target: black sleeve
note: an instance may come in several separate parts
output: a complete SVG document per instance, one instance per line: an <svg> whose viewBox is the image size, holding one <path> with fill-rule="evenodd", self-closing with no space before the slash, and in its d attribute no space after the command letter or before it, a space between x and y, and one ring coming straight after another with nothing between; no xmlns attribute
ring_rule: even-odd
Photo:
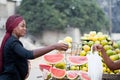
<svg viewBox="0 0 120 80"><path fill-rule="evenodd" d="M34 52L26 49L25 49L19 41L14 41L12 45L12 48L15 53L22 57L29 59L34 59L33 53Z"/></svg>

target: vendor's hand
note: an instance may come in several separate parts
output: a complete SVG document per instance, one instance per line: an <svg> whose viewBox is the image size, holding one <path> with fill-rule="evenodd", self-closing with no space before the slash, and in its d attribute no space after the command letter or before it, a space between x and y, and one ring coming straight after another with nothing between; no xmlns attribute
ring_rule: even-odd
<svg viewBox="0 0 120 80"><path fill-rule="evenodd" d="M103 46L99 44L95 44L94 46L93 44L93 51L100 51L104 50Z"/></svg>
<svg viewBox="0 0 120 80"><path fill-rule="evenodd" d="M66 51L68 48L68 44L62 43L57 43L55 44L54 45L55 49L57 50L61 50Z"/></svg>

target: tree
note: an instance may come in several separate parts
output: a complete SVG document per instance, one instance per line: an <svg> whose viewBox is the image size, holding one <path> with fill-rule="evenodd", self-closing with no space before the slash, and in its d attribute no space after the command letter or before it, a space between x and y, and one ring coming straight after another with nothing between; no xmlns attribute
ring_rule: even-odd
<svg viewBox="0 0 120 80"><path fill-rule="evenodd" d="M42 31L47 29L48 30L52 30L65 31L65 30L67 26L74 27L78 27L82 33L87 32L93 30L99 31L104 30L105 30L110 27L108 27L108 23L105 17L105 15L101 9L100 9L95 0L33 0L22 0L22 2L19 8L18 9L18 13L22 14L26 20L27 22L29 31L31 31L33 33L38 33Z"/></svg>

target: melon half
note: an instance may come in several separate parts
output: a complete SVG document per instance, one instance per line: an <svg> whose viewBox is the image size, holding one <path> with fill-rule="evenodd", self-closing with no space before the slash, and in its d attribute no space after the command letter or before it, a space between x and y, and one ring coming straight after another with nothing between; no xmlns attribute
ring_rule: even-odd
<svg viewBox="0 0 120 80"><path fill-rule="evenodd" d="M44 60L51 64L55 64L63 60L64 59L64 55L60 53L55 53L57 54L48 54L44 55Z"/></svg>
<svg viewBox="0 0 120 80"><path fill-rule="evenodd" d="M50 68L51 75L55 78L60 79L64 78L66 74L66 70L64 69L60 69L53 67Z"/></svg>
<svg viewBox="0 0 120 80"><path fill-rule="evenodd" d="M69 56L68 59L69 62L74 65L82 65L88 62L88 60L86 56Z"/></svg>

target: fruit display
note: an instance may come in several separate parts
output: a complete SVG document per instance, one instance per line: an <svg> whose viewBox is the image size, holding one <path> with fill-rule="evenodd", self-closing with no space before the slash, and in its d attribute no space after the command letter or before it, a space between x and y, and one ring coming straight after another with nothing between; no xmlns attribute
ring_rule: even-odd
<svg viewBox="0 0 120 80"><path fill-rule="evenodd" d="M66 74L66 70L65 69L61 69L53 67L51 67L50 70L52 77L54 77L60 79L64 78Z"/></svg>
<svg viewBox="0 0 120 80"><path fill-rule="evenodd" d="M87 63L87 57L85 56L74 55L76 54L76 52L78 53L78 51L76 51L74 52L75 54L73 55L70 53L74 53L71 51L73 51L73 47L75 47L75 48L74 51L78 46L73 45L73 42L71 37L68 36L66 37L62 40L57 41L60 43L63 43L68 44L69 48L68 50L70 50L65 52L63 51L58 51L54 53L47 54L46 53L43 57L46 62L46 64L41 64L39 65L40 69L44 74L44 75L48 75L43 79L49 80L51 78L57 80L62 80L67 79L78 80L80 77L80 79L83 78L83 79L85 78L80 76L84 76L80 71L79 73L80 69L80 66L86 63ZM71 55L67 55L69 52L70 54ZM87 72L86 73L87 75Z"/></svg>
<svg viewBox="0 0 120 80"><path fill-rule="evenodd" d="M86 55L89 53L90 53L91 48L93 44L101 44L104 48L106 52L106 53L110 58L111 60L115 61L119 59L120 59L120 51L118 43L115 42L111 40L111 39L108 35L104 34L101 32L92 31L87 34L83 34L85 35L81 37L81 42L79 43L74 43L71 37L69 36L65 37L63 40L59 40L58 42L68 44L69 48L66 52L64 51L58 51L52 54L47 54L43 56L44 60L48 63L44 64L40 64L39 66L41 71L45 72L47 76L46 76L45 80L53 79L54 80L67 80L65 79L74 80L90 80L89 76L88 75L88 60ZM104 60L102 60L103 66L103 74L118 74L119 72L119 70L117 70L111 71L104 62ZM100 51L98 54L101 56L101 55Z"/></svg>
<svg viewBox="0 0 120 80"><path fill-rule="evenodd" d="M56 53L58 54L48 54L44 55L44 60L49 63L51 64L55 64L63 60L64 59L64 55L60 53Z"/></svg>
<svg viewBox="0 0 120 80"><path fill-rule="evenodd" d="M90 51L92 45L95 44L101 44L104 48L106 52L106 53L110 58L111 60L115 61L119 59L120 59L120 51L118 43L117 43L110 38L111 37L107 35L102 33L102 32L91 31L87 34L83 34L85 35L81 37L82 43L82 49L79 55L82 56L86 56ZM103 73L106 74L118 74L119 72L119 70L117 70L111 71L104 62L105 61L101 61L103 62ZM86 72L88 68L86 65L88 64L81 66L82 71L85 66L87 69L85 70ZM101 53L99 52L100 57L101 55Z"/></svg>
<svg viewBox="0 0 120 80"><path fill-rule="evenodd" d="M70 56L69 55L68 60L72 65L80 65L84 64L88 62L88 60L86 56Z"/></svg>

